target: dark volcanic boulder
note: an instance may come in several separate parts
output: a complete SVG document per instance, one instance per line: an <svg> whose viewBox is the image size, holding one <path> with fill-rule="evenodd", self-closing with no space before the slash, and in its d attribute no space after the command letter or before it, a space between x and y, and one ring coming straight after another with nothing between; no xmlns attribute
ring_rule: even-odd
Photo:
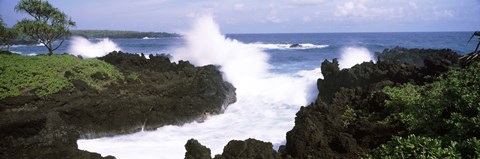
<svg viewBox="0 0 480 159"><path fill-rule="evenodd" d="M76 80L70 81L75 88L61 91L42 98L27 96L8 97L0 101L0 158L102 158L99 154L91 153L77 149L76 141L80 138L87 138L114 135L154 129L164 125L179 124L201 119L207 114L213 114L222 113L226 106L236 101L235 88L229 83L224 81L221 74L215 66L211 65L200 67L195 67L187 62L171 63L168 57L160 55L147 57L119 52L113 52L100 59L112 64L124 74L124 79L110 84L101 89L89 87L84 81ZM93 79L109 80L108 75L99 73L92 75ZM69 76L69 72L65 72L65 76Z"/></svg>
<svg viewBox="0 0 480 159"><path fill-rule="evenodd" d="M185 159L211 159L211 153L210 149L200 144L197 140L193 139L189 139L191 140L188 140L185 146L187 152L185 154Z"/></svg>
<svg viewBox="0 0 480 159"><path fill-rule="evenodd" d="M84 137L94 137L138 131L142 128L146 130L154 129L167 124L180 124L201 118L206 114L217 114L222 112L227 105L235 102L235 89L230 83L223 81L221 74L215 66L211 65L200 67L195 67L187 62L181 61L177 64L173 63L165 56L154 56L150 55L149 59L133 54L127 54L119 52L113 52L99 59L101 59L119 68L127 77L123 84L113 85L107 89L92 95L87 94L87 98L65 101L66 105L58 110L61 114L61 118L69 125L76 125Z"/></svg>
<svg viewBox="0 0 480 159"><path fill-rule="evenodd" d="M376 52L375 53L379 61L394 61L408 63L416 66L417 67L421 67L425 66L424 60L435 61L440 61L448 63L454 64L458 63L459 55L450 49L419 49L417 48L409 49L401 47L397 47L390 49L384 49L382 53Z"/></svg>
<svg viewBox="0 0 480 159"><path fill-rule="evenodd" d="M293 44L288 47L290 48L295 48L302 47L302 45L300 44Z"/></svg>
<svg viewBox="0 0 480 159"><path fill-rule="evenodd" d="M277 159L281 158L279 154L273 149L273 145L270 143L257 140L253 139L248 139L244 141L233 140L228 143L224 148L223 152L221 155L217 155L216 154L215 159Z"/></svg>
<svg viewBox="0 0 480 159"><path fill-rule="evenodd" d="M388 59L381 59L377 63L367 62L348 69L339 70L337 60L323 62L321 67L324 78L317 81L319 92L316 102L306 107L302 107L296 115L294 128L287 133L287 141L283 157L304 158L359 158L373 149L390 140L393 135L401 136L406 133L406 128L401 124L394 122L389 123L381 122L390 112L384 107L384 101L389 97L380 91L383 87L399 85L405 83L423 84L429 82L438 75L447 71L457 63L455 58L459 55L450 55L452 50L428 50L395 48L396 52L401 51L402 56L387 55ZM428 56L418 55L427 52Z"/></svg>
<svg viewBox="0 0 480 159"><path fill-rule="evenodd" d="M395 83L402 83L418 81L418 83L422 83L423 74L415 66L405 63L386 61L381 61L376 63L370 62L366 62L360 65L356 65L350 69L346 69L340 70L338 67L338 62L335 58L332 63L326 60L323 62L321 67L324 78L317 81L317 85L319 92L319 98L325 101L331 101L334 95L342 88L357 88L374 89L377 85L383 81L389 81Z"/></svg>
<svg viewBox="0 0 480 159"><path fill-rule="evenodd" d="M60 124L59 121L58 113L54 112L34 112L37 113L48 113L41 116L34 114L25 113L16 118L12 118L5 115L0 124L0 158L11 159L29 159L33 158L38 159L66 158L79 159L111 159L115 158L111 156L103 157L100 154L79 150L78 151L76 142L79 137L78 133L74 127Z"/></svg>

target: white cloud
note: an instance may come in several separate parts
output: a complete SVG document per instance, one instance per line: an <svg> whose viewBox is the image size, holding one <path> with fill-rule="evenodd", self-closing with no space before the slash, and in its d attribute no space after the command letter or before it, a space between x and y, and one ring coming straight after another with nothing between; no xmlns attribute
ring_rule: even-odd
<svg viewBox="0 0 480 159"><path fill-rule="evenodd" d="M219 23L223 25L226 32L258 32L284 29L294 31L303 28L319 31L344 30L360 30L367 25L377 26L381 29L389 26L411 30L417 25L426 29L438 27L448 29L436 29L440 30L449 30L453 24L466 27L457 30L465 30L479 24L479 20L474 16L480 13L480 4L478 0L462 0L457 2L449 0L337 0L333 1L325 0L269 0L265 1L249 0L235 0L223 1L213 0L191 1L159 0L141 0L133 2L126 0L87 0L80 2L73 1L68 3L63 0L48 0L72 17L78 24L77 29L96 29L149 30L176 32L189 26L190 18L208 14L215 15ZM24 16L28 15L14 13L12 8L15 4L9 1L0 1L0 15L13 15L4 17L10 27L19 19L17 15Z"/></svg>
<svg viewBox="0 0 480 159"><path fill-rule="evenodd" d="M411 1L408 2L410 3L408 3L411 8L416 9L418 8L418 6L415 2Z"/></svg>
<svg viewBox="0 0 480 159"><path fill-rule="evenodd" d="M279 23L283 21L281 18L279 18L276 14L272 14L268 16L267 15L266 19L268 22L277 23Z"/></svg>
<svg viewBox="0 0 480 159"><path fill-rule="evenodd" d="M350 17L366 19L375 19L377 20L381 18L388 19L403 17L404 11L403 7L391 7L393 6L387 7L384 6L378 7L374 5L366 5L368 4L366 0L361 0L359 1L349 1L342 4L337 5L336 9L334 13L334 16L339 17Z"/></svg>
<svg viewBox="0 0 480 159"><path fill-rule="evenodd" d="M243 11L245 6L244 4L238 3L236 5L235 3L233 7L235 11Z"/></svg>
<svg viewBox="0 0 480 159"><path fill-rule="evenodd" d="M314 5L321 4L325 1L323 0L292 0L291 4L292 2L292 4L303 5Z"/></svg>
<svg viewBox="0 0 480 159"><path fill-rule="evenodd" d="M434 13L435 17L440 19L447 18L453 18L454 16L454 15L453 11L449 10L445 10L447 9L443 10L439 10L441 11L435 10Z"/></svg>
<svg viewBox="0 0 480 159"><path fill-rule="evenodd" d="M367 14L368 9L366 8L362 2L358 3L356 3L349 1L351 2L347 2L342 5L338 5L334 14L336 16L366 16Z"/></svg>
<svg viewBox="0 0 480 159"><path fill-rule="evenodd" d="M186 17L190 18L194 18L198 16L198 14L194 12L190 12L186 14Z"/></svg>
<svg viewBox="0 0 480 159"><path fill-rule="evenodd" d="M267 22L276 23L278 23L286 21L286 20L282 18L282 17L278 15L278 11L280 8L278 5L274 4L269 4L267 7L268 10L269 8L269 13L267 15L265 19Z"/></svg>
<svg viewBox="0 0 480 159"><path fill-rule="evenodd" d="M310 22L313 20L308 16L304 16L303 19L304 22Z"/></svg>

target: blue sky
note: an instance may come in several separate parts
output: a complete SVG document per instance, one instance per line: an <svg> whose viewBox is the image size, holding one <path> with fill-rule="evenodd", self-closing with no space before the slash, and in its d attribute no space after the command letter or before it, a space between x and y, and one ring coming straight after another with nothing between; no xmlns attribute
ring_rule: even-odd
<svg viewBox="0 0 480 159"><path fill-rule="evenodd" d="M49 0L50 3L64 12L77 22L77 29L100 29L123 30L150 31L180 32L189 28L194 18L205 14L212 14L224 33L291 33L314 32L399 32L422 31L467 31L480 30L480 0L220 0L95 0ZM26 14L16 13L13 8L20 0L0 0L0 14L8 26L12 26L18 20L27 16Z"/></svg>

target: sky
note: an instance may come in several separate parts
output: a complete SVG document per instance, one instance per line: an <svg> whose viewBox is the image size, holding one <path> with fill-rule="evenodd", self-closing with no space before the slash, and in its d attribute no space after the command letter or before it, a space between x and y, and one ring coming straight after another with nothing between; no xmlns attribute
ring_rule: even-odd
<svg viewBox="0 0 480 159"><path fill-rule="evenodd" d="M99 29L170 32L180 33L188 29L195 18L204 15L212 15L219 25L223 33L312 33L335 32L419 32L430 31L469 31L480 30L480 0L133 0L47 0L54 6L64 12L77 22L77 26L72 29ZM9 28L22 18L30 18L24 13L18 13L13 10L19 0L0 0L0 14Z"/></svg>

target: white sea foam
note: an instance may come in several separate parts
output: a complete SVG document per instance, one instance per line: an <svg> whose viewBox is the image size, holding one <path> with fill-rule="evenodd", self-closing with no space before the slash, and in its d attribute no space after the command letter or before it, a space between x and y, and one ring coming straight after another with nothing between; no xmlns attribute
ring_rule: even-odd
<svg viewBox="0 0 480 159"><path fill-rule="evenodd" d="M363 47L346 47L342 49L342 51L341 56L339 60L339 66L341 69L346 68L350 68L355 65L358 64L365 62L374 61L374 57L373 55L367 48Z"/></svg>
<svg viewBox="0 0 480 159"><path fill-rule="evenodd" d="M329 46L330 45L320 45L308 43L304 43L298 44L301 46L294 47L290 47L294 44L290 44L286 43L285 44L279 43L264 43L256 42L258 43L254 43L248 44L258 48L266 50L271 50L275 49L279 50L294 49L302 50L311 49L316 49L325 48Z"/></svg>
<svg viewBox="0 0 480 159"><path fill-rule="evenodd" d="M294 126L294 117L300 106L309 104L317 94L315 83L320 73L319 69L303 71L293 74L276 74L268 72L268 55L259 48L230 39L225 38L220 32L218 27L211 17L206 16L198 19L192 30L185 33L186 46L177 50L172 54L174 61L187 60L198 66L209 64L220 65L225 78L237 88L237 102L227 108L223 114L210 117L202 123L189 123L182 126L164 126L155 131L143 132L127 135L89 140L81 140L77 141L79 148L100 153L104 155L113 155L120 159L137 158L157 158L174 159L183 158L185 153L184 145L188 139L194 138L212 150L212 155L221 153L225 145L231 140L244 140L248 138L254 138L273 143L276 148L285 142L285 133Z"/></svg>
<svg viewBox="0 0 480 159"><path fill-rule="evenodd" d="M248 83L254 79L265 75L269 67L268 60L268 55L260 49L256 47L242 43L234 39L229 39L220 33L219 27L211 17L200 17L194 24L195 27L191 30L185 33L185 37L187 47L181 48L174 51L173 56L173 61L184 60L188 60L193 64L201 66L203 65L212 64L220 65L225 78L237 87L242 87L240 84Z"/></svg>
<svg viewBox="0 0 480 159"><path fill-rule="evenodd" d="M79 55L83 57L83 58L87 58L100 57L105 55L113 51L117 51L121 50L115 43L107 38L101 39L99 42L95 43L90 42L89 40L82 37L74 36L76 37L72 37L70 46L69 47L69 53L73 55Z"/></svg>

